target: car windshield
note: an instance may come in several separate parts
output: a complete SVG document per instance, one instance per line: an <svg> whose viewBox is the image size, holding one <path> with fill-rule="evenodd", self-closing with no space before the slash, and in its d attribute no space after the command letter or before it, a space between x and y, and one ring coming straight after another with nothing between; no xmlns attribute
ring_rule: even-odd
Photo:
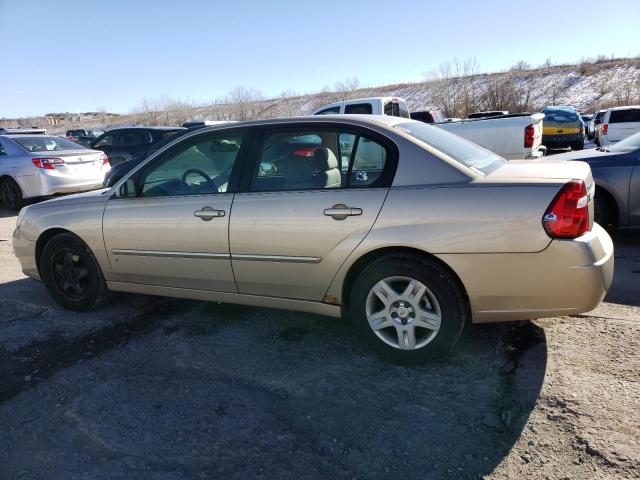
<svg viewBox="0 0 640 480"><path fill-rule="evenodd" d="M85 149L86 147L61 137L30 136L28 137L13 137L12 140L19 144L22 147L29 152L40 152L53 151L72 150Z"/></svg>
<svg viewBox="0 0 640 480"><path fill-rule="evenodd" d="M609 148L609 151L613 152L622 153L626 153L638 150L640 150L640 132L635 134L628 137L617 143Z"/></svg>
<svg viewBox="0 0 640 480"><path fill-rule="evenodd" d="M395 127L410 135L420 141L432 147L455 160L479 174L486 175L490 173L503 165L505 160L500 156L447 131L443 130L439 127L431 126L421 122L414 121L395 125Z"/></svg>

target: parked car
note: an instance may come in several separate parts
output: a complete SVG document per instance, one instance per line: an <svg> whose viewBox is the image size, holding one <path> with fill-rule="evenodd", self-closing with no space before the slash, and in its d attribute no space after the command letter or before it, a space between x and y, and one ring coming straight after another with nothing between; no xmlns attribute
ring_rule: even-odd
<svg viewBox="0 0 640 480"><path fill-rule="evenodd" d="M149 151L153 145L184 130L184 127L129 127L125 128L118 128L110 130L94 140L90 145L90 148L100 150L106 153L112 166L124 161L129 160L135 155Z"/></svg>
<svg viewBox="0 0 640 480"><path fill-rule="evenodd" d="M595 199L595 221L604 226L617 228L640 227L640 132L610 146L578 152L573 152L553 156L554 160L562 160L581 161L589 164L596 184Z"/></svg>
<svg viewBox="0 0 640 480"><path fill-rule="evenodd" d="M580 116L583 122L584 126L584 132L586 136L586 134L587 126L590 122L594 116L594 114L580 114Z"/></svg>
<svg viewBox="0 0 640 480"><path fill-rule="evenodd" d="M442 122L446 121L445 117L438 111L433 111L426 110L422 111L416 111L410 112L410 118L416 120L426 123L430 124Z"/></svg>
<svg viewBox="0 0 640 480"><path fill-rule="evenodd" d="M410 118L409 110L405 100L401 98L393 97L374 97L337 102L323 106L315 110L312 114L317 115L346 114L365 114L394 116L406 118Z"/></svg>
<svg viewBox="0 0 640 480"><path fill-rule="evenodd" d="M47 133L46 129L38 129L40 128L0 128L0 135L21 135L25 134L34 135L46 135Z"/></svg>
<svg viewBox="0 0 640 480"><path fill-rule="evenodd" d="M109 167L106 155L102 152L88 149L64 138L45 135L0 135L0 198L5 206L12 210L19 210L25 199L64 193L78 192L100 188L106 171Z"/></svg>
<svg viewBox="0 0 640 480"><path fill-rule="evenodd" d="M12 245L26 275L43 280L52 297L66 308L85 311L107 300L110 292L120 291L273 307L351 318L358 334L377 351L398 362L418 362L447 352L458 338L465 324L575 314L595 309L609 288L613 273L613 243L604 229L593 222L593 182L588 164L580 162L510 162L447 131L413 120L390 116L319 116L256 121L199 129L145 160L111 189L62 198L24 208L18 218Z"/></svg>
<svg viewBox="0 0 640 480"><path fill-rule="evenodd" d="M584 125L579 115L573 107L555 106L547 106L542 111L545 115L542 142L545 147L550 148L564 148L569 147L573 150L582 150L584 147Z"/></svg>
<svg viewBox="0 0 640 480"><path fill-rule="evenodd" d="M586 128L587 132L586 133L588 140L594 140L596 136L596 132L597 132L602 122L603 117L607 110L598 110L593 116L591 120L588 124Z"/></svg>
<svg viewBox="0 0 640 480"><path fill-rule="evenodd" d="M204 125L196 126L182 130L157 143L152 145L150 149L134 155L130 160L118 163L112 167L106 174L103 181L103 187L108 188L112 187L114 185L130 171L155 152L163 148L178 138L197 129L204 127ZM225 124L230 122L221 122Z"/></svg>
<svg viewBox="0 0 640 480"><path fill-rule="evenodd" d="M470 119L488 118L509 115L509 111L486 111L482 112L476 112L469 114L467 118Z"/></svg>
<svg viewBox="0 0 640 480"><path fill-rule="evenodd" d="M606 111L600 128L599 143L600 146L606 146L611 145L630 136L640 131L640 105L636 106L626 106L610 108Z"/></svg>
<svg viewBox="0 0 640 480"><path fill-rule="evenodd" d="M438 127L458 135L487 149L507 159L535 159L544 156L545 152L542 142L543 114L510 114L501 116L434 124Z"/></svg>

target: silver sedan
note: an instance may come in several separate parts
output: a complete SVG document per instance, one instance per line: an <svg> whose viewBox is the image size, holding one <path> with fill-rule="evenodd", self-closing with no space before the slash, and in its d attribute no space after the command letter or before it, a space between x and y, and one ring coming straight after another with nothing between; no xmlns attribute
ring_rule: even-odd
<svg viewBox="0 0 640 480"><path fill-rule="evenodd" d="M52 296L67 309L88 310L107 300L112 292L130 292L289 309L350 318L362 339L378 352L400 362L416 362L445 353L453 346L466 323L515 320L581 313L598 306L611 283L613 271L613 245L607 233L593 221L593 182L589 166L583 162L507 161L444 130L405 118L351 115L271 120L204 128L176 140L147 159L112 188L63 198L27 207L20 212L12 245L26 275L43 280Z"/></svg>

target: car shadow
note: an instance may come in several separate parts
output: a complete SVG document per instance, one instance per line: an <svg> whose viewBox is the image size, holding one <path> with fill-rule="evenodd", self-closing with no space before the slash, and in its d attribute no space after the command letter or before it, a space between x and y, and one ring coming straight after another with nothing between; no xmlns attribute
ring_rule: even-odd
<svg viewBox="0 0 640 480"><path fill-rule="evenodd" d="M5 449L6 465L44 475L53 471L91 472L92 444L116 445L123 451L99 454L144 459L148 470L165 472L172 469L203 478L249 477L280 478L475 478L490 473L514 445L534 407L544 379L547 353L544 331L530 322L467 326L455 350L445 359L420 366L405 367L387 363L359 343L349 322L320 316L242 306L133 296L116 296L116 303L91 313L68 313L52 305L41 284L25 279L5 284L0 299L6 301L8 292L16 293L21 305L31 296L35 310L15 312L11 328L22 331L38 325L40 315L44 324L57 319L56 330L48 337L12 351L0 351L4 378L0 378L4 415L0 420L9 423L25 417L21 409L31 412L46 411L61 388L73 401L44 418L17 425L30 440L44 427L56 438L82 445L78 460L51 460L57 446L50 440L20 442L16 437L10 449ZM102 479L120 475L112 461L107 462ZM48 387L25 397L26 392L46 380ZM90 430L94 443L84 446L82 436ZM74 330L81 322L96 322L90 329ZM69 417L82 424L82 429L69 428ZM36 370L38 381L24 382ZM10 399L22 391L19 402Z"/></svg>

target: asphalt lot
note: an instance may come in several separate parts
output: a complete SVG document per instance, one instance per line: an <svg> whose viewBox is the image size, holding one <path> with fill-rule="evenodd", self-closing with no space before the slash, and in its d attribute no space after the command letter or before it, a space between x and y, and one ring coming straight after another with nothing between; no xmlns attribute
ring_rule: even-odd
<svg viewBox="0 0 640 480"><path fill-rule="evenodd" d="M372 356L357 340L348 322L309 314L119 294L112 303L94 313L78 314L56 307L42 285L23 276L9 244L16 217L0 208L0 479L378 478L640 478L640 232L616 235L616 272L613 287L602 307L585 315L519 323L469 326L452 355L439 363L409 368L390 365Z"/></svg>

